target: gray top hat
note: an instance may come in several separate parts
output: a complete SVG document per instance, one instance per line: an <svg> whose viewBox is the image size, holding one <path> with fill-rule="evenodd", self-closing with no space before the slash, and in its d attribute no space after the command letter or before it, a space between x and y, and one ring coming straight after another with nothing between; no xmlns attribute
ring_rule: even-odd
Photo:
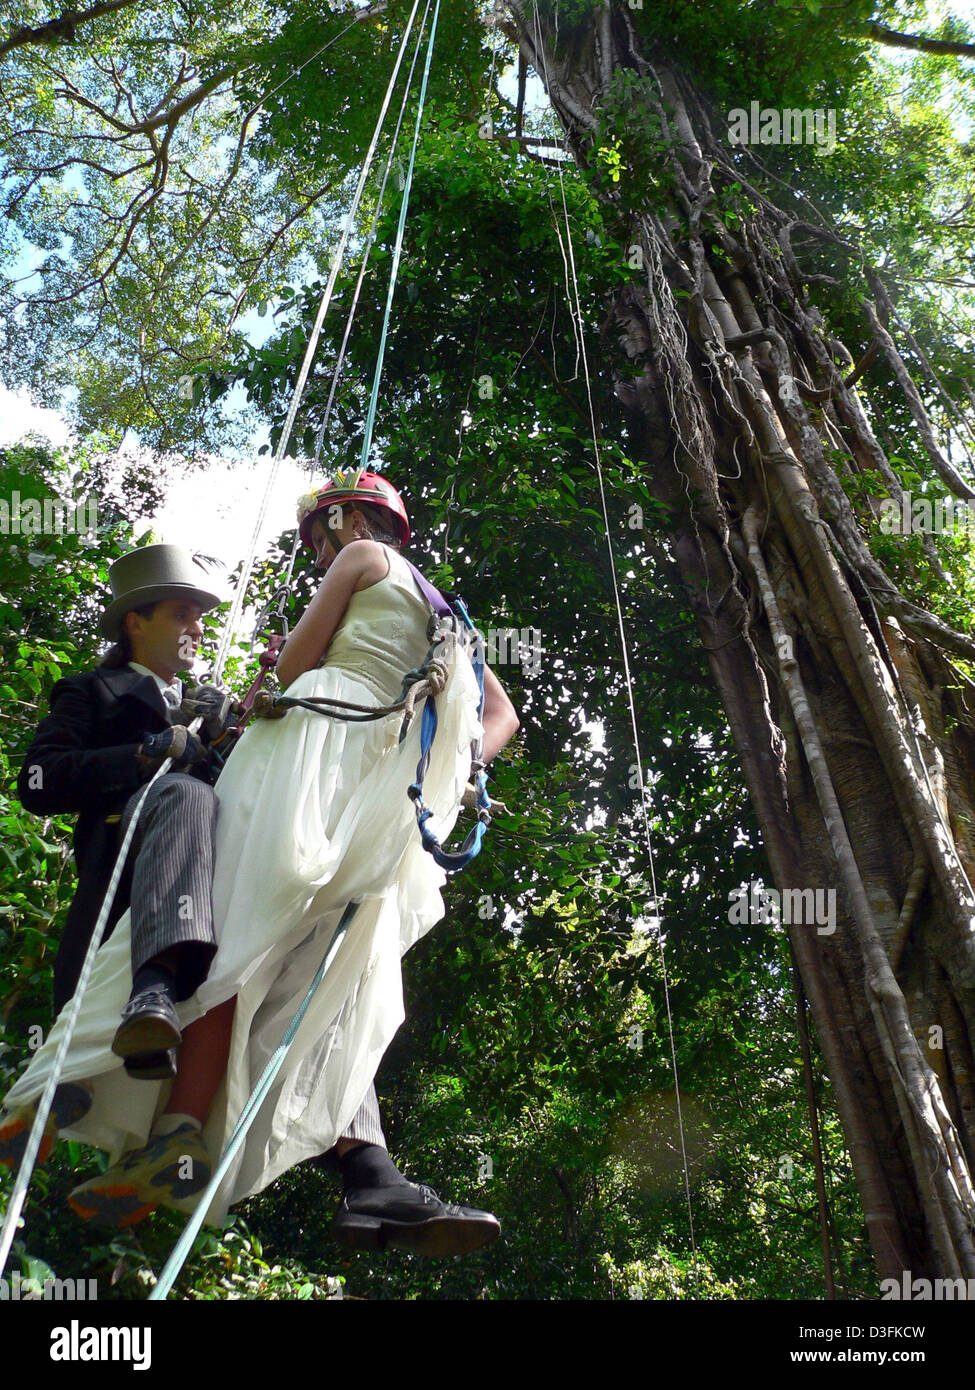
<svg viewBox="0 0 975 1390"><path fill-rule="evenodd" d="M109 577L113 598L99 620L99 629L103 637L118 641L123 617L133 609L168 598L186 598L198 604L205 612L222 602L219 596L200 586L200 581L208 578L204 570L193 559L190 553L177 546L165 544L148 545L124 555L110 566Z"/></svg>

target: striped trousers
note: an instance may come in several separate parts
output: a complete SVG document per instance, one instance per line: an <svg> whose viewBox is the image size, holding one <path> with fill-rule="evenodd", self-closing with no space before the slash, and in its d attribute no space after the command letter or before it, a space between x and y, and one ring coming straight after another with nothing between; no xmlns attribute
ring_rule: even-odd
<svg viewBox="0 0 975 1390"><path fill-rule="evenodd" d="M159 779L147 793L129 852L132 869L131 909L132 973L167 949L179 946L175 994L178 1001L189 998L206 977L216 949L213 919L212 888L217 800L213 786L184 773L171 773ZM344 1136L386 1147L374 1085L369 1090ZM124 836L142 789L128 800L120 822L120 838Z"/></svg>

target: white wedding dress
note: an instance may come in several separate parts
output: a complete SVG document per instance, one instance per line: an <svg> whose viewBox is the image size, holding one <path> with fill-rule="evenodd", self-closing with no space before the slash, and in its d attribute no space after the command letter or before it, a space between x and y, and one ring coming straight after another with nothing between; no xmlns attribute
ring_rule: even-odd
<svg viewBox="0 0 975 1390"><path fill-rule="evenodd" d="M244 733L220 777L213 901L218 948L207 979L192 998L177 1006L182 1027L226 999L238 996L228 1069L203 1132L209 1153L218 1158L256 1081L307 992L345 907L353 899L362 900L239 1154L209 1208L207 1220L218 1224L231 1204L262 1189L293 1164L330 1148L358 1110L383 1054L404 1017L399 957L444 915L441 888L447 877L421 845L414 808L407 795L420 755L421 702L407 738L398 745L400 715L357 724L294 708L281 719L255 721ZM108 1149L112 1160L146 1142L155 1116L164 1107L170 1084L130 1079L109 1047L131 988L129 912L97 956L61 1079L91 1081L95 1096L89 1114L62 1135ZM426 656L429 609L402 557L390 548L387 578L353 595L320 667L302 674L287 690L293 696L325 695L374 707L397 699L404 674ZM422 791L443 840L453 827L470 770L471 741L480 734L477 683L468 656L457 649L444 692L437 696L438 729ZM3 1101L7 1109L36 1099L49 1076L66 1009L28 1068Z"/></svg>

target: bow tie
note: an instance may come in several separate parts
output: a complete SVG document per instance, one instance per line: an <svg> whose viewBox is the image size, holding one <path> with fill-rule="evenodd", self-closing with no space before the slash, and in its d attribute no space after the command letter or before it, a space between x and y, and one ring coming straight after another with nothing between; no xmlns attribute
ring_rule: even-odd
<svg viewBox="0 0 975 1390"><path fill-rule="evenodd" d="M163 698L169 710L175 712L180 706L182 702L181 696L173 687L169 686L162 690Z"/></svg>

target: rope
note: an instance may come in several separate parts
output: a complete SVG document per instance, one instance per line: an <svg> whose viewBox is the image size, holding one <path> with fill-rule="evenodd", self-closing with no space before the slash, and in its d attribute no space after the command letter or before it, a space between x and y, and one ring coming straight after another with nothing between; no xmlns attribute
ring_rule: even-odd
<svg viewBox="0 0 975 1390"><path fill-rule="evenodd" d="M422 783L429 764L432 747L437 729L438 719L435 701L431 695L425 703L421 728L421 753L414 781L407 790L414 804L423 847L446 873L456 873L465 868L480 851L484 835L491 822L491 801L487 793L486 774L481 758L483 750L483 737L479 737L473 747L472 767L475 773L474 790L477 821L457 852L447 852L442 849L440 839L427 824L433 813L422 800ZM474 638L474 652L471 658L479 692L478 719L482 718L484 699L484 662L482 637L476 632L462 601L455 601L468 636Z"/></svg>
<svg viewBox="0 0 975 1390"><path fill-rule="evenodd" d="M583 366L595 465L598 482L620 639L637 771L638 785L655 912L653 929L660 952L661 972L669 1038L682 1159L684 1185L691 1247L696 1264L698 1256L695 1237L686 1144L664 942L657 906L658 893L644 779L626 630L622 612L617 572L610 534L610 527L592 394L591 379L585 342L584 325L562 169L559 161L558 175L565 227L564 259L567 245L566 270L571 279L572 291L570 310L576 332L577 347ZM534 13L536 53L540 53L543 79L547 89L549 84L546 52L542 39L537 8ZM556 223L556 231L562 246L562 239Z"/></svg>
<svg viewBox="0 0 975 1390"><path fill-rule="evenodd" d="M343 368L355 315L357 311L361 289L370 258L390 172L394 162L400 134L408 103L430 2L427 0L404 90L396 125L390 145L376 202L376 207L367 237L362 260L330 386L325 412L316 434L313 456L308 465L307 474L310 483L318 467L324 436L329 422L340 375ZM275 613L287 631L287 626L284 611L291 584L300 543L300 533L296 529L288 559L284 578L275 595L279 599ZM255 639L261 631L274 603L273 597L255 627ZM275 717L265 713L264 717Z"/></svg>
<svg viewBox="0 0 975 1390"><path fill-rule="evenodd" d="M376 202L376 207L367 237L359 273L350 306L326 405L324 416L316 434L314 453L310 473L317 471L325 432L329 422L339 379L343 368L347 349L365 275L371 255L388 181L396 155L401 130L407 107L417 61L422 43L422 32L425 27L427 11L425 11L417 43L406 82L396 126L393 135Z"/></svg>
<svg viewBox="0 0 975 1390"><path fill-rule="evenodd" d="M401 742L414 716L414 707L420 697L438 695L445 687L449 673L446 660L434 655L444 639L439 639L430 649L422 666L406 674L403 680L400 697L390 705L368 706L327 696L292 697L287 695L274 695L266 691L259 692L252 703L255 718L283 718L289 708L303 708L322 715L354 722L362 722L376 720L403 711L404 717L400 737Z"/></svg>
<svg viewBox="0 0 975 1390"><path fill-rule="evenodd" d="M397 279L412 182L418 138L423 116L440 3L438 0L429 37L408 170L406 178L394 249L394 255L362 451L362 467L366 466L370 450L392 303ZM309 479L313 476L320 459L321 450L346 352L361 289L372 248L386 186L395 155L431 1L427 0L396 126L391 143L358 277L348 315L323 419L317 431L313 458L309 467ZM284 621L284 610L300 542L300 534L296 529L283 583L279 588L278 616ZM254 705L256 717L281 717L273 712L280 700L270 702L263 696L255 696ZM265 615L254 631L259 633ZM270 612L273 601L264 612Z"/></svg>
<svg viewBox="0 0 975 1390"><path fill-rule="evenodd" d="M357 310L362 286L370 258L390 172L392 168L412 86L416 63L422 44L422 35L429 6L428 0L406 82L397 122L390 145L376 202L376 207L370 227L332 378L324 415L316 433L313 456L308 465L307 474L310 484L319 465L324 436L329 423L340 376L343 369L352 327ZM300 533L296 529L288 559L284 578L275 595L279 600L275 613L287 632L287 624L284 614L300 543ZM274 603L273 597L255 627L255 639L261 631Z"/></svg>
<svg viewBox="0 0 975 1390"><path fill-rule="evenodd" d="M285 421L274 456L242 571L222 634L212 672L212 681L219 683L229 652L230 643L242 609L271 495L290 437L325 318L366 184L419 5L419 0L415 1L397 56L348 214L345 219L338 247L334 255L330 274L306 348Z"/></svg>
<svg viewBox="0 0 975 1390"><path fill-rule="evenodd" d="M363 468L368 466L376 409L392 304L396 284L404 231L412 184L416 153L424 108L441 0L437 0L434 12L424 68L409 164L405 181L381 336L360 461Z"/></svg>
<svg viewBox="0 0 975 1390"><path fill-rule="evenodd" d="M830 1302L836 1298L835 1283L832 1266L830 1240L830 1214L815 1090L815 1083L809 1035L806 1019L806 1002L799 970L793 953L791 968L796 1014L797 1031L803 1063L803 1072L814 1164L826 1297Z"/></svg>

